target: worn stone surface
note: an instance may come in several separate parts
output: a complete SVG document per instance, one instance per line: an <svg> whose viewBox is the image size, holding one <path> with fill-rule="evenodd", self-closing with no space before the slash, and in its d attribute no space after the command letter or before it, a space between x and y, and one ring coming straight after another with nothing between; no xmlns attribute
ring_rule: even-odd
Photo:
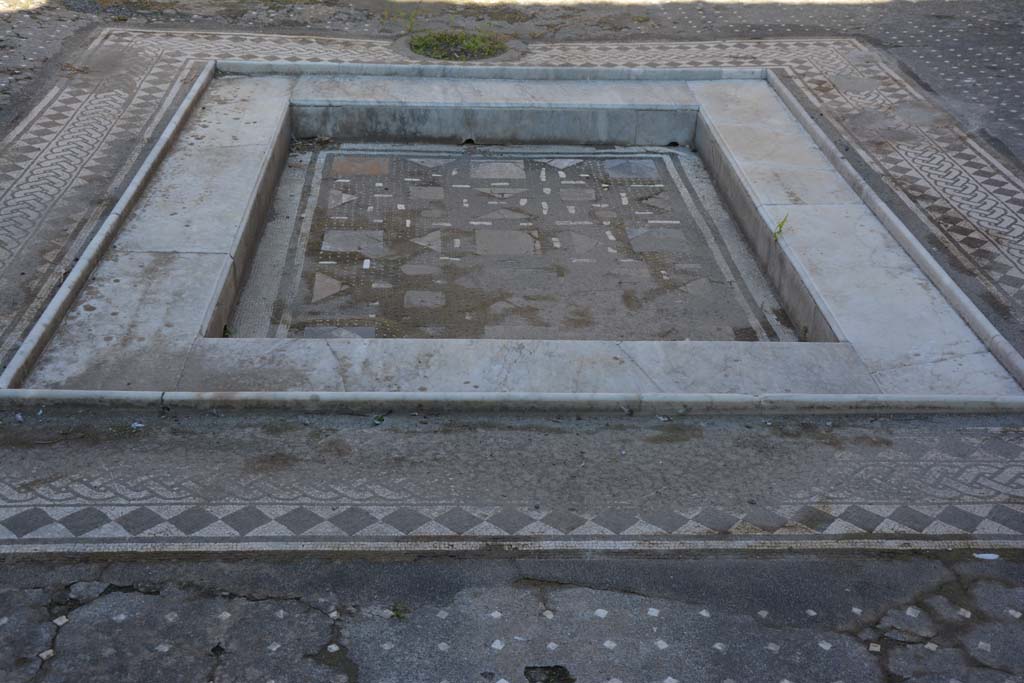
<svg viewBox="0 0 1024 683"><path fill-rule="evenodd" d="M768 231L802 270L807 287L813 287L834 319L840 338L851 342L886 393L1019 393L1020 388L911 258L819 150L768 84L762 81L726 80L693 83L693 89L709 131L714 129L715 142L702 141L697 147L705 159L728 155L733 169L716 169L727 197L748 195L764 217L741 216L754 243L768 239ZM734 151L748 149L750 132L741 127L749 124L771 126L781 149L769 160L736 156ZM781 292L795 288L780 275L774 281ZM734 177L742 188L729 188ZM731 126L723 130L718 129L719 122ZM718 144L722 151L705 149Z"/></svg>
<svg viewBox="0 0 1024 683"><path fill-rule="evenodd" d="M921 681L955 678L966 683L1019 682L1003 663L972 659L973 645L958 638L992 637L975 618L923 645L854 636L886 613L923 608L922 601L941 592L971 590L973 559L953 566L946 553L816 557L789 553L760 558L727 554L655 559L571 558L465 559L456 565L444 557L381 561L295 557L288 564L265 560L92 561L70 566L38 562L8 562L0 565L5 614L19 621L18 638L5 638L0 670L6 680L61 681L83 676L93 681L149 680L288 681L488 680L493 681L639 680L666 681L776 680ZM1002 583L1021 585L1020 559L1014 554L985 569ZM110 583L101 595L69 596L68 584L79 579ZM992 654L1010 642L992 643Z"/></svg>
<svg viewBox="0 0 1024 683"><path fill-rule="evenodd" d="M896 640L907 642L921 642L935 635L937 631L930 617L917 608L911 607L904 610L892 610L886 614L878 624L878 628L885 632L886 637Z"/></svg>
<svg viewBox="0 0 1024 683"><path fill-rule="evenodd" d="M1024 613L1024 587L1012 587L989 581L979 581L972 587L971 596L974 602L986 617L994 621L1002 621L1012 623L1019 621Z"/></svg>
<svg viewBox="0 0 1024 683"><path fill-rule="evenodd" d="M38 654L49 650L57 628L50 620L48 608L50 597L45 590L28 588L21 590L13 590L6 586L0 593L0 633L0 660L5 679L15 683L32 681L43 663Z"/></svg>
<svg viewBox="0 0 1024 683"><path fill-rule="evenodd" d="M176 389L184 391L237 391L248 390L381 392L456 392L625 393L750 394L777 393L874 393L878 388L861 361L849 345L792 343L753 345L740 342L648 342L488 340L366 340L340 337L353 328L336 328L338 339L199 339L192 347Z"/></svg>
<svg viewBox="0 0 1024 683"><path fill-rule="evenodd" d="M996 622L973 625L968 632L960 636L960 641L971 656L986 666L1012 674L1024 675L1024 655L1019 644L1024 638L1024 623L1017 622L1013 623L1002 623Z"/></svg>

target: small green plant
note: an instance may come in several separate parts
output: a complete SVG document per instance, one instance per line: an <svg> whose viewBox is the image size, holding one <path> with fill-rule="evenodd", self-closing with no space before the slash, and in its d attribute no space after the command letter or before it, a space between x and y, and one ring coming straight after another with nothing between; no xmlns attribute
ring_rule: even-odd
<svg viewBox="0 0 1024 683"><path fill-rule="evenodd" d="M783 229L788 219L788 213L778 223L776 227L773 232L773 239L777 242L780 236L782 235Z"/></svg>
<svg viewBox="0 0 1024 683"><path fill-rule="evenodd" d="M417 15L416 11L410 11L407 15L406 19L407 25L407 33L411 35L415 32L415 27Z"/></svg>
<svg viewBox="0 0 1024 683"><path fill-rule="evenodd" d="M413 35L409 45L414 53L435 59L461 61L484 59L498 55L507 49L505 42L498 36L492 33L457 31L436 31Z"/></svg>

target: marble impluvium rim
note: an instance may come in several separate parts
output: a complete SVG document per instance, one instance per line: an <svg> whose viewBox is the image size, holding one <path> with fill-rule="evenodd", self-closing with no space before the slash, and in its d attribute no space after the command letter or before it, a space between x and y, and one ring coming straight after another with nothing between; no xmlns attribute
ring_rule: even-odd
<svg viewBox="0 0 1024 683"><path fill-rule="evenodd" d="M682 411L710 409L768 411L784 409L785 404L796 410L846 410L875 409L884 411L979 410L1020 409L1018 397L986 398L979 397L870 395L818 396L785 395L767 396L619 395L500 394L495 396L403 395L399 392L382 392L374 396L324 392L264 392L251 395L257 403L290 402L336 405L366 402L424 405L432 403L453 407L475 406L475 410L494 402L525 407L529 405L575 409L617 409L624 405L677 405ZM766 78L844 177L989 349L1019 381L1023 364L1020 357L874 193L867 186L769 70L747 69L735 74L725 69L716 74L703 70L702 77ZM216 63L208 62L141 170L77 264L0 380L0 386L18 386L101 256L148 179L188 117L189 113L212 78ZM60 399L124 401L118 392L71 392L7 389L1 395L4 401ZM136 401L178 401L246 403L245 393L137 392ZM261 73L300 70L306 65L229 62L222 65L226 71L250 70ZM671 70L627 70L631 78L668 78ZM364 65L351 67L356 73L394 72L396 67L384 65ZM348 65L318 63L315 68L321 73L343 71ZM508 76L519 67L495 67ZM441 66L437 73L452 73ZM411 67L421 71L430 67ZM542 68L535 77L543 77Z"/></svg>

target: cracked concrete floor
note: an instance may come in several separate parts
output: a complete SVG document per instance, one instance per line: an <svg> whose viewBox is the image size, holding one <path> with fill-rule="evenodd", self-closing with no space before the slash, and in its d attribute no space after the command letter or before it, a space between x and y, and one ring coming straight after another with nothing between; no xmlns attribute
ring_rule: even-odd
<svg viewBox="0 0 1024 683"><path fill-rule="evenodd" d="M1024 556L1015 553L992 560L947 551L941 554L709 555L669 559L608 558L474 559L426 558L380 561L304 558L284 562L261 560L90 561L71 564L11 561L0 566L0 677L5 681L484 681L497 682L642 681L891 681L983 683L1024 680Z"/></svg>

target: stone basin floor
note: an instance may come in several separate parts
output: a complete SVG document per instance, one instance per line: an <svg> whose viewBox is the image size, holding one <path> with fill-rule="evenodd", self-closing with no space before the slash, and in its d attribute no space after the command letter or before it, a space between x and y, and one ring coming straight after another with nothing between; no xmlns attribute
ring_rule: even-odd
<svg viewBox="0 0 1024 683"><path fill-rule="evenodd" d="M232 337L329 337L754 341L795 340L783 310L695 154L684 149L608 150L553 148L401 146L332 146L310 150L306 146L293 149L247 283L228 329Z"/></svg>

